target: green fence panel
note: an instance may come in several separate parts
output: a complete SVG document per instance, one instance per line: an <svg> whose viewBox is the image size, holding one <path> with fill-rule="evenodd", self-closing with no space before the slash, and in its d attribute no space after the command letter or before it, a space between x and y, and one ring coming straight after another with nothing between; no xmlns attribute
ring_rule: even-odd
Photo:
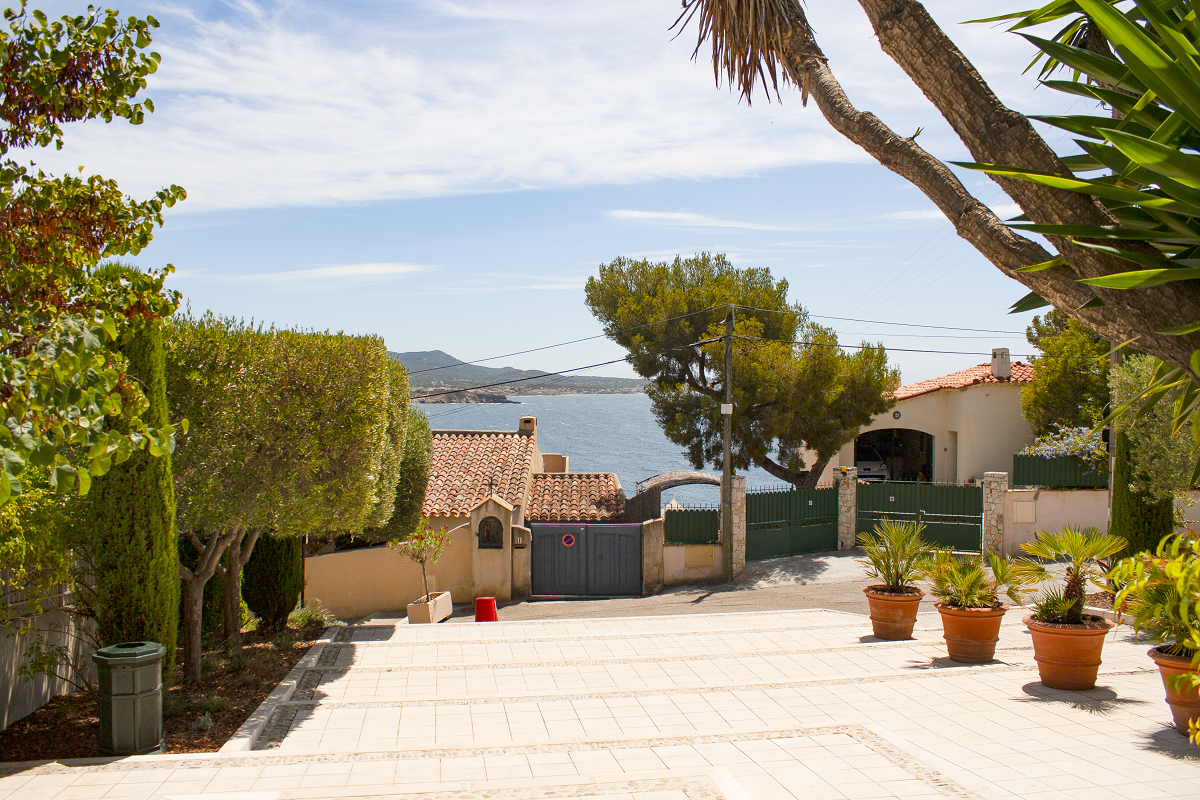
<svg viewBox="0 0 1200 800"><path fill-rule="evenodd" d="M858 513L855 529L860 533L873 531L877 523L885 519L925 523L924 537L933 544L958 550L978 552L982 546L983 491L981 485L965 486L921 482L861 481L857 488Z"/></svg>
<svg viewBox="0 0 1200 800"><path fill-rule="evenodd" d="M720 512L716 509L667 509L664 514L664 541L669 544L715 544L719 542Z"/></svg>
<svg viewBox="0 0 1200 800"><path fill-rule="evenodd" d="M1098 469L1081 463L1071 456L1048 457L1016 453L1013 457L1012 486L1108 487L1108 471L1102 467Z"/></svg>
<svg viewBox="0 0 1200 800"><path fill-rule="evenodd" d="M747 527L746 560L758 560L795 555L837 548L837 494L835 488L821 488L749 493L746 499Z"/></svg>

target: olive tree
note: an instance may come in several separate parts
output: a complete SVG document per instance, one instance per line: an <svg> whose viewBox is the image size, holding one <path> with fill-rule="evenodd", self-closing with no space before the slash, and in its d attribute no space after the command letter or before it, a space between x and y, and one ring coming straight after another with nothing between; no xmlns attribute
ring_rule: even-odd
<svg viewBox="0 0 1200 800"><path fill-rule="evenodd" d="M202 316L180 315L172 321L167 339L168 391L173 410L192 421L192 430L178 448L174 461L181 536L200 555L194 569L179 564L183 583L184 657L189 682L200 681L201 617L204 584L215 574L223 580L226 643L230 648L240 643L240 574L262 532L290 536L331 529L353 532L386 522L392 511L404 445L408 398L407 375L388 355L380 338L265 328L209 313Z"/></svg>

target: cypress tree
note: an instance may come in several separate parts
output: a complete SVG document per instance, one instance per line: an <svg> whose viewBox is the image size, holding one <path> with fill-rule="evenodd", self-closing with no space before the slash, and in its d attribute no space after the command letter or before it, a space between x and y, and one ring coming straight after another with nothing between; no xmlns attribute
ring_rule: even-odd
<svg viewBox="0 0 1200 800"><path fill-rule="evenodd" d="M94 482L87 497L86 529L91 557L93 591L86 593L84 602L95 619L99 641L105 646L125 641L153 641L164 645L163 680L169 682L175 660L180 583L175 520L176 509L170 455L156 457L140 449ZM115 345L128 360L128 373L139 381L149 403L141 418L151 428L162 428L168 421L162 329L161 320L143 320L130 323ZM125 433L132 429L131 420L123 416L116 419L115 427ZM116 279L126 267L109 267L105 270Z"/></svg>
<svg viewBox="0 0 1200 800"><path fill-rule="evenodd" d="M1127 433L1123 431L1117 434L1112 485L1111 517L1109 532L1125 539L1128 545L1122 555L1132 555L1145 550L1154 551L1161 539L1173 532L1174 512L1172 497L1157 501L1145 493L1132 491L1130 487L1132 478L1129 453L1130 445Z"/></svg>
<svg viewBox="0 0 1200 800"><path fill-rule="evenodd" d="M262 536L258 541L249 560L243 570L242 581L242 593L247 606L259 617L262 628L267 631L281 630L286 624L288 616L295 607L304 584L302 539L297 536L284 537Z"/></svg>

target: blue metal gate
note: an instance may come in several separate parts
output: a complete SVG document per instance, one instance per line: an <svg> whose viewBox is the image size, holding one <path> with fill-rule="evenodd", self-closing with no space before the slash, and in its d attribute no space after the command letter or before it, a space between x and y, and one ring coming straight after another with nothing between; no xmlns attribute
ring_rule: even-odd
<svg viewBox="0 0 1200 800"><path fill-rule="evenodd" d="M640 596L642 592L642 524L531 523L531 563L532 593L537 596Z"/></svg>

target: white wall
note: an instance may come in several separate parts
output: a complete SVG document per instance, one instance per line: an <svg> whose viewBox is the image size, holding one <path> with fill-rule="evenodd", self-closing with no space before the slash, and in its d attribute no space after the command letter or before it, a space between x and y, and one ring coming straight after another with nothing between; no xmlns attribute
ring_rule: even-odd
<svg viewBox="0 0 1200 800"><path fill-rule="evenodd" d="M1033 435L1020 409L1020 384L976 384L961 390L945 389L899 401L894 408L878 416L860 430L860 434L873 430L909 429L923 432L933 436L933 481L962 483L970 479L980 481L986 472L1012 472L1012 455L1033 442ZM844 446L826 474L829 478L837 466L854 464L854 442ZM893 417L896 410L902 415L899 419Z"/></svg>
<svg viewBox="0 0 1200 800"><path fill-rule="evenodd" d="M1108 493L1106 489L1093 490L1087 489L1061 490L1017 489L1006 492L1004 514L1005 518L1004 551L1011 556L1023 555L1020 544L1033 540L1039 531L1053 531L1068 525L1075 527L1095 527L1103 531L1108 530Z"/></svg>

